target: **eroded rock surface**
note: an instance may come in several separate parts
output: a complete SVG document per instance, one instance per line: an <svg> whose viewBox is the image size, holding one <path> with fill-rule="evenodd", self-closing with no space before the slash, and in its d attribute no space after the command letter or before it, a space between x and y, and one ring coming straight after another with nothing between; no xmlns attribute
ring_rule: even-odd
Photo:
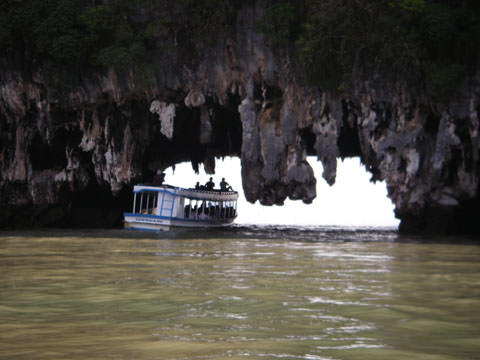
<svg viewBox="0 0 480 360"><path fill-rule="evenodd" d="M316 180L306 159L307 155L316 155L324 168L323 178L331 185L335 182L337 157L358 156L372 174L372 180L385 180L403 231L444 231L477 232L475 217L479 209L478 186L479 79L471 79L458 100L445 104L433 103L405 84L373 81L356 83L349 94L322 93L307 86L301 71L286 51L274 50L266 37L255 29L262 12L263 1L238 9L234 35L219 35L215 45L200 52L191 51L195 61L180 64L172 54L176 40L168 36L158 40L158 60L154 67L155 79L147 86L138 86L128 74L109 73L93 75L66 93L57 93L39 73L29 78L4 66L0 75L0 226L28 225L101 226L120 225L121 213L129 207L129 194L133 183L150 180L155 171L183 161L191 161L194 170L202 163L207 171L214 172L215 157L240 156L244 189L247 200L267 205L282 204L287 197L310 202L316 195Z"/></svg>

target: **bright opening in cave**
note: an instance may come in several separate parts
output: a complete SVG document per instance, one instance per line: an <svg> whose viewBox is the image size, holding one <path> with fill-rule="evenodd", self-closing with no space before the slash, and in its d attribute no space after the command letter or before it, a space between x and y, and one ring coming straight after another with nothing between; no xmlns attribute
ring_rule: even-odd
<svg viewBox="0 0 480 360"><path fill-rule="evenodd" d="M336 183L330 187L321 176L323 170L321 163L312 156L308 160L314 171L317 182L317 196L313 203L308 205L300 201L286 200L283 206L263 206L258 203L252 204L246 201L242 189L240 158L234 158L216 159L215 175L206 174L201 167L199 175L194 174L190 163L182 163L166 170L166 183L177 186L186 187L193 187L198 180L203 185L212 176L217 188L222 177L239 193L238 209L239 213L236 223L241 224L303 225L316 225L365 226L398 226L399 220L394 217L394 206L388 197L385 182L370 183L371 176L360 162L359 158L348 158L343 161L338 159Z"/></svg>

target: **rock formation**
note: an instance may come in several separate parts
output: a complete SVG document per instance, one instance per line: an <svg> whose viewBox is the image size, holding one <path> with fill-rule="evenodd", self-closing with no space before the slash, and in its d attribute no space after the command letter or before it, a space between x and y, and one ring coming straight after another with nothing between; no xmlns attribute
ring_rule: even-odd
<svg viewBox="0 0 480 360"><path fill-rule="evenodd" d="M59 92L39 73L26 75L5 62L0 65L0 226L105 226L120 225L122 212L128 208L132 183L150 180L156 169L162 169L183 161L191 161L194 170L202 162L209 173L214 172L215 157L241 156L243 186L247 200L267 205L282 204L287 197L310 202L316 195L316 180L306 159L306 155L316 155L324 168L323 176L330 185L335 182L337 158L358 156L372 174L372 181L385 180L403 231L478 232L474 219L480 204L478 196L479 162L479 78L471 78L456 101L441 104L431 102L418 91L404 83L374 76L370 81L356 82L348 94L323 93L307 85L301 70L290 57L287 50L274 49L266 36L255 29L265 4L258 0L237 10L234 35L219 34L214 45L200 51L192 49L194 61L181 61L174 55L176 42L172 34L159 40L153 80L146 85L138 86L131 74L112 71L90 75L68 91Z"/></svg>

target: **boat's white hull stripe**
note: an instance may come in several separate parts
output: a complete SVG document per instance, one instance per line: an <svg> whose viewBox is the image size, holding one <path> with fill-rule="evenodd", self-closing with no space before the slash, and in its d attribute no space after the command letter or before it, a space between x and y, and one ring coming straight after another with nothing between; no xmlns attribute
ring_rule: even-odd
<svg viewBox="0 0 480 360"><path fill-rule="evenodd" d="M125 213L124 215L125 227L128 228L151 230L167 228L167 229L172 226L181 227L218 227L230 224L233 222L234 218L222 219L192 219L172 218L161 216L139 214Z"/></svg>

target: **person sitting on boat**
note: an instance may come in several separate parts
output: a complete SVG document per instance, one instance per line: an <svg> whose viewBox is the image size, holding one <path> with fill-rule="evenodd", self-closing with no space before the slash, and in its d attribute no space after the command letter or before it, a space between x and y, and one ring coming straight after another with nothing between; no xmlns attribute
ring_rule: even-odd
<svg viewBox="0 0 480 360"><path fill-rule="evenodd" d="M198 181L195 186L195 190L206 190L206 186L204 185L200 185Z"/></svg>
<svg viewBox="0 0 480 360"><path fill-rule="evenodd" d="M215 186L215 182L214 184L213 179L214 178L210 177L209 181L205 184L206 190L213 190Z"/></svg>
<svg viewBox="0 0 480 360"><path fill-rule="evenodd" d="M153 178L153 184L157 186L162 185L165 178L165 174L160 170L157 170L157 171Z"/></svg>
<svg viewBox="0 0 480 360"><path fill-rule="evenodd" d="M225 181L225 178L222 178L222 181L220 183L220 190L223 191L232 191L232 187Z"/></svg>

